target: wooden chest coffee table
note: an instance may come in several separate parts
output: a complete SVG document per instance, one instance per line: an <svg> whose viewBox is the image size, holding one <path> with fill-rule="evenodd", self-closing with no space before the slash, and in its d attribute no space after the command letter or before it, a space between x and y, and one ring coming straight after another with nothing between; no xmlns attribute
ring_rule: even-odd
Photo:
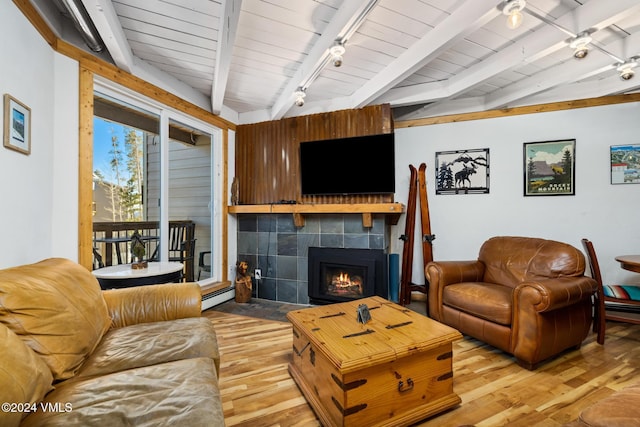
<svg viewBox="0 0 640 427"><path fill-rule="evenodd" d="M407 425L460 404L461 400L453 391L452 342L463 337L458 331L380 297L371 297L350 302L316 307L290 312L287 316L293 327L293 352L289 371L324 426L400 426ZM366 303L372 319L367 324L357 323L357 306Z"/></svg>

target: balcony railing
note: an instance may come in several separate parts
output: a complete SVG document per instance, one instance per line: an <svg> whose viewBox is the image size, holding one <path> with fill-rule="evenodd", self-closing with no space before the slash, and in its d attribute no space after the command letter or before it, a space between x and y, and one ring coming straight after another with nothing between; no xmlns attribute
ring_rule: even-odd
<svg viewBox="0 0 640 427"><path fill-rule="evenodd" d="M132 262L131 247L131 236L136 230L140 234L145 245L146 260L153 261L159 261L160 230L158 221L138 221L134 222L93 222L94 262L94 268L119 264L126 264ZM174 220L169 222L169 230L171 239L169 249L177 252L169 255L172 260L182 260L184 265L184 276L187 281L192 281L194 276L195 224L190 220ZM186 230L184 235L176 238L176 230ZM177 240L177 245L171 244Z"/></svg>

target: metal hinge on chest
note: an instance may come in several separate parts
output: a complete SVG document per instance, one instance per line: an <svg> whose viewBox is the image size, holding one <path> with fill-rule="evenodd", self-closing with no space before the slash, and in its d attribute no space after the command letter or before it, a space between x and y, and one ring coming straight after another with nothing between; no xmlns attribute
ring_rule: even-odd
<svg viewBox="0 0 640 427"><path fill-rule="evenodd" d="M332 401L334 404L344 417L358 412L367 408L367 404L361 404L348 408L342 408L341 404L332 396Z"/></svg>
<svg viewBox="0 0 640 427"><path fill-rule="evenodd" d="M311 342L307 342L307 344L300 350L297 349L295 345L293 345L293 350L296 355L300 357L302 357L302 355L307 348L310 347ZM315 365L315 353L312 347L309 351L310 353L310 362L314 367Z"/></svg>
<svg viewBox="0 0 640 427"><path fill-rule="evenodd" d="M362 379L348 383L343 383L336 375L332 373L331 376L335 383L344 391L346 391L354 389L363 385L367 383L367 379Z"/></svg>

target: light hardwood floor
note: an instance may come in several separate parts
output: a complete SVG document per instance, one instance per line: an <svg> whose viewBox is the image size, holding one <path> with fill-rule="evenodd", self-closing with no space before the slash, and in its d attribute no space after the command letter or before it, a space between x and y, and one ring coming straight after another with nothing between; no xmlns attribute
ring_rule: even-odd
<svg viewBox="0 0 640 427"><path fill-rule="evenodd" d="M518 366L512 357L474 339L466 337L454 344L454 390L461 398L463 403L459 407L417 424L421 426L559 426L576 418L581 410L590 404L624 387L640 380L640 326L608 322L605 346L595 343L595 334L590 335L579 350L566 353L531 372ZM221 355L220 385L226 426L318 426L319 422L287 371L292 349L291 326L287 323L206 310L204 314L216 325Z"/></svg>

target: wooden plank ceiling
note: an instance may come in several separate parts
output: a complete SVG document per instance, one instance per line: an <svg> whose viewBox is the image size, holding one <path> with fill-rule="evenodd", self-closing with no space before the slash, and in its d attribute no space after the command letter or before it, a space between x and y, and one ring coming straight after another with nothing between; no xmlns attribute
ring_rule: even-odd
<svg viewBox="0 0 640 427"><path fill-rule="evenodd" d="M81 0L106 46L109 60L120 67L238 124L386 103L392 106L396 119L409 119L637 92L640 88L640 66L636 77L623 82L617 70L620 61L640 58L640 1L634 0L527 0L522 25L514 30L507 28L502 0L89 0ZM60 37L73 40L65 15L43 5L50 0L30 0L54 25ZM575 60L569 43L580 32L588 32L593 39L587 58ZM343 66L334 67L327 54L336 40L344 40ZM307 88L304 106L296 107L294 93L299 86Z"/></svg>

